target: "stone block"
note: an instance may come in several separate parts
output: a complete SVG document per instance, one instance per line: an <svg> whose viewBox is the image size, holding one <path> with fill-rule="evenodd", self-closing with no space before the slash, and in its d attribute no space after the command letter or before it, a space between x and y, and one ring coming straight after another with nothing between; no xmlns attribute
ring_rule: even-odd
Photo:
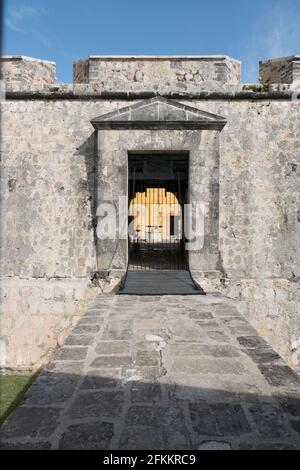
<svg viewBox="0 0 300 470"><path fill-rule="evenodd" d="M286 428L283 414L282 414L280 409L266 404L261 405L259 404L253 404L248 407L249 414L251 415L251 419L254 421L260 435L264 436L268 438L274 438L285 437L286 433Z"/></svg>
<svg viewBox="0 0 300 470"><path fill-rule="evenodd" d="M103 322L103 318L102 318L98 316L94 316L96 317L89 316L91 317L84 317L79 320L77 324L77 326L88 325L101 325Z"/></svg>
<svg viewBox="0 0 300 470"><path fill-rule="evenodd" d="M98 325L78 325L72 330L73 335L79 335L93 333L98 333L100 329L100 326Z"/></svg>
<svg viewBox="0 0 300 470"><path fill-rule="evenodd" d="M26 394L26 405L34 406L35 405L52 406L56 404L64 404L73 394L78 383L81 378L80 374L72 374L64 372L56 373L44 372L29 389Z"/></svg>
<svg viewBox="0 0 300 470"><path fill-rule="evenodd" d="M200 361L199 358L191 357L187 360L182 357L175 357L172 369L175 374L180 373L184 373L188 375L201 374L206 374L239 375L245 373L245 367L242 361L238 361L233 359L225 359L206 357L202 357Z"/></svg>
<svg viewBox="0 0 300 470"><path fill-rule="evenodd" d="M300 377L290 368L288 366L271 364L260 364L259 367L260 371L269 383L271 385L275 387L295 387L299 388L300 384Z"/></svg>
<svg viewBox="0 0 300 470"><path fill-rule="evenodd" d="M242 347L248 349L252 349L263 348L267 347L267 343L262 337L258 336L242 336L237 338L237 340Z"/></svg>
<svg viewBox="0 0 300 470"><path fill-rule="evenodd" d="M238 350L231 346L223 345L204 345L196 343L182 344L178 343L171 346L172 355L179 356L211 356L219 358L233 357L240 357Z"/></svg>
<svg viewBox="0 0 300 470"><path fill-rule="evenodd" d="M190 448L190 438L188 430L185 423L183 412L180 408L173 405L167 406L144 406L134 406L130 407L125 416L125 428L120 439L120 448L124 449L139 445L143 450L145 445L147 450L150 442L156 444L158 449L186 449ZM147 432L150 437L150 441L144 441L141 439L146 437Z"/></svg>
<svg viewBox="0 0 300 470"><path fill-rule="evenodd" d="M67 337L65 341L65 345L72 346L88 346L92 344L94 339L94 337L90 335L71 335Z"/></svg>
<svg viewBox="0 0 300 470"><path fill-rule="evenodd" d="M142 350L138 350L136 353L135 358L135 364L140 367L151 366L159 366L160 364L160 356L159 352L153 351Z"/></svg>
<svg viewBox="0 0 300 470"><path fill-rule="evenodd" d="M113 424L104 422L94 422L90 423L85 423L70 425L63 434L59 442L59 449L64 450L110 450L110 444L114 434Z"/></svg>
<svg viewBox="0 0 300 470"><path fill-rule="evenodd" d="M95 350L96 353L100 355L114 355L114 354L118 355L122 354L127 355L130 353L130 343L127 341L123 341L119 340L121 341L102 341L98 343L97 344Z"/></svg>
<svg viewBox="0 0 300 470"><path fill-rule="evenodd" d="M246 354L257 364L262 364L267 363L278 362L278 361L284 364L284 363L279 355L274 351L270 348L266 349L249 349L245 350Z"/></svg>
<svg viewBox="0 0 300 470"><path fill-rule="evenodd" d="M65 361L72 361L77 360L79 361L85 359L87 352L87 348L85 347L70 347L72 346L68 347L60 348L54 355L53 360L56 361L60 360Z"/></svg>
<svg viewBox="0 0 300 470"><path fill-rule="evenodd" d="M133 361L131 356L99 356L91 363L91 367L96 368L115 368L132 367L133 365Z"/></svg>
<svg viewBox="0 0 300 470"><path fill-rule="evenodd" d="M124 400L123 392L115 391L91 391L78 394L76 399L70 409L70 416L72 419L87 418L113 418L119 416L121 412Z"/></svg>
<svg viewBox="0 0 300 470"><path fill-rule="evenodd" d="M5 422L1 429L1 435L2 439L9 438L7 439L24 437L27 438L47 438L52 435L56 428L61 410L53 407L44 408L32 407L18 407L13 413Z"/></svg>
<svg viewBox="0 0 300 470"><path fill-rule="evenodd" d="M114 322L110 322L106 328L103 334L103 339L118 340L127 340L131 338L132 336L132 327L133 329L132 321L124 320L122 321Z"/></svg>
<svg viewBox="0 0 300 470"><path fill-rule="evenodd" d="M252 430L241 405L237 404L220 403L207 405L207 403L193 403L189 405L192 424L194 431L200 435L211 436L241 436L250 433Z"/></svg>
<svg viewBox="0 0 300 470"><path fill-rule="evenodd" d="M110 370L106 369L98 370L94 369L89 371L86 375L81 386L81 390L87 390L107 388L114 388L118 385L119 381L119 373L115 370Z"/></svg>
<svg viewBox="0 0 300 470"><path fill-rule="evenodd" d="M132 382L131 387L131 399L132 403L146 403L144 402L156 403L160 401L161 397L161 393L160 384L154 383Z"/></svg>

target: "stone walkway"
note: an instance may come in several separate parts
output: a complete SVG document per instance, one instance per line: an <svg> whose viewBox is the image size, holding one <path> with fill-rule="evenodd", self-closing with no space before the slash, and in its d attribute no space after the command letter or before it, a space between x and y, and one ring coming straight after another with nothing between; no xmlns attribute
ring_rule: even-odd
<svg viewBox="0 0 300 470"><path fill-rule="evenodd" d="M226 299L217 296L197 297L150 297L102 296L95 301L67 339L65 345L56 352L52 361L29 390L23 403L9 418L1 428L2 448L17 449L179 449L281 449L300 448L300 377L294 373Z"/></svg>

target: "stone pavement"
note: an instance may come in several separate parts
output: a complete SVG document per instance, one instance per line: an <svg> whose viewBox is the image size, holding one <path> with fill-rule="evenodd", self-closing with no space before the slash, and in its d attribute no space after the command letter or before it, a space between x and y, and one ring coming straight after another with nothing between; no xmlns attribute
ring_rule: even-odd
<svg viewBox="0 0 300 470"><path fill-rule="evenodd" d="M4 423L1 433L2 448L13 449L234 449L300 449L300 377L287 366L284 362L237 311L233 303L217 295L185 297L176 296L156 297L142 297L105 295L98 297L78 323L62 347L56 351L52 361L29 390L22 405Z"/></svg>

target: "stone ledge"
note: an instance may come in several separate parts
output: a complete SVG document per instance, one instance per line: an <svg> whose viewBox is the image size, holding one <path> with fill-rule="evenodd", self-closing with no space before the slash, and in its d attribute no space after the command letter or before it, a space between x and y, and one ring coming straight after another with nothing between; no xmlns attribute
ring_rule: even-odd
<svg viewBox="0 0 300 470"><path fill-rule="evenodd" d="M92 100L107 100L111 99L118 100L131 100L146 99L160 96L169 99L196 100L222 100L226 101L235 100L252 100L256 101L269 100L300 100L300 92L296 91L286 90L262 92L258 91L211 91L189 92L175 92L159 93L148 91L133 92L115 91L93 91L89 90L83 91L77 91L76 89L50 90L32 90L6 91L6 100L81 100L85 101Z"/></svg>
<svg viewBox="0 0 300 470"><path fill-rule="evenodd" d="M1 56L0 61L18 61L25 60L35 62L53 64L51 65L56 65L56 62L45 59L39 59L28 56L20 55L3 55L5 56Z"/></svg>
<svg viewBox="0 0 300 470"><path fill-rule="evenodd" d="M116 61L114 60L122 61L126 61L130 60L134 61L145 60L153 60L157 61L172 60L201 60L205 61L226 60L230 60L234 62L240 63L242 62L227 55L89 55L79 59L76 61L84 61L88 59L106 61Z"/></svg>

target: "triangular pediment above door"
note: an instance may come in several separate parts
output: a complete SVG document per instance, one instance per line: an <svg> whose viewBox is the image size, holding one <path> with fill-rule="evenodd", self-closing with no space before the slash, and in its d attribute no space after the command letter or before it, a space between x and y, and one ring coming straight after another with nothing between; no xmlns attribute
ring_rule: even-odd
<svg viewBox="0 0 300 470"><path fill-rule="evenodd" d="M201 129L222 130L227 121L224 117L207 112L172 100L159 97L141 101L137 103L97 117L90 121L96 130L107 129L147 129L151 130L160 129Z"/></svg>

